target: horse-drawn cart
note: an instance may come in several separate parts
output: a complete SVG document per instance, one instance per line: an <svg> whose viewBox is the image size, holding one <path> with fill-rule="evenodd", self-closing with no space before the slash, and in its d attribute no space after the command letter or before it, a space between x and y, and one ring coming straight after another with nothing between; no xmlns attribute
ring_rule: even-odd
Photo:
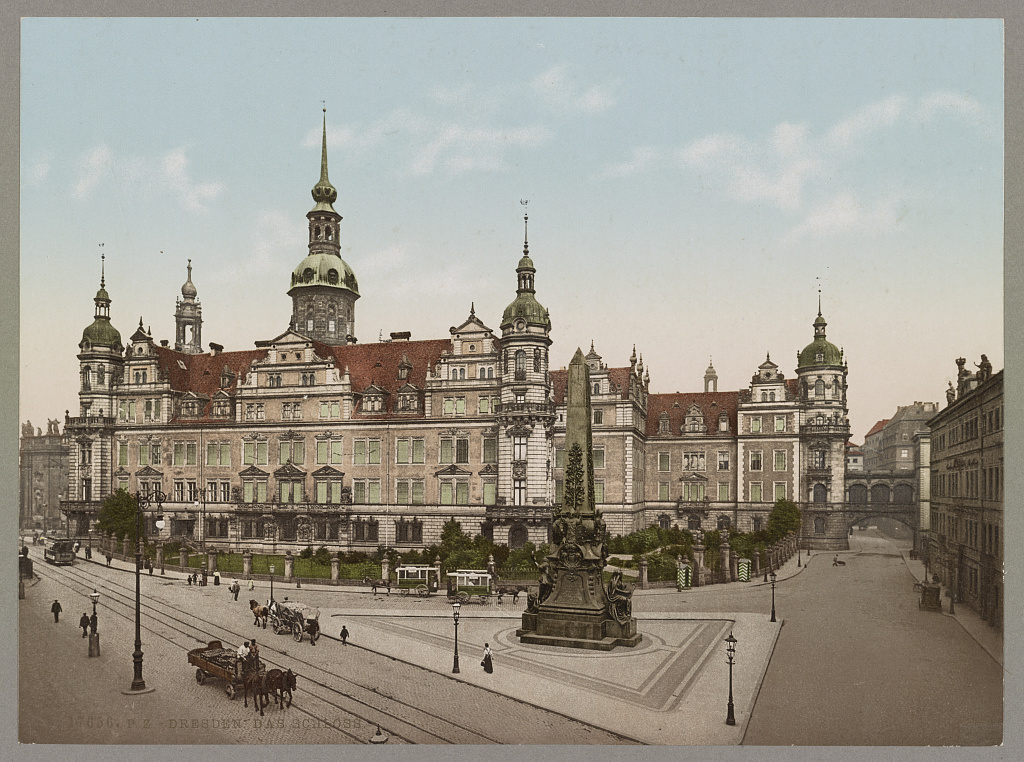
<svg viewBox="0 0 1024 762"><path fill-rule="evenodd" d="M461 569L447 574L448 586L448 591L447 595L449 602L458 602L464 605L470 603L486 604L490 598L490 591L491 575L485 570L467 570Z"/></svg>
<svg viewBox="0 0 1024 762"><path fill-rule="evenodd" d="M246 674L243 670L244 664L231 649L224 649L220 640L209 641L207 646L188 651L188 663L196 667L196 680L198 684L203 685L209 677L215 677L226 681L225 690L229 699L233 699L243 688Z"/></svg>
<svg viewBox="0 0 1024 762"><path fill-rule="evenodd" d="M400 592L404 595L416 594L420 597L426 598L438 589L437 570L432 566L403 565L397 568L398 586Z"/></svg>
<svg viewBox="0 0 1024 762"><path fill-rule="evenodd" d="M276 602L271 609L270 618L275 634L282 634L291 633L296 642L301 642L305 633L309 634L311 642L314 646L320 634L319 619L320 614L319 609L296 602L286 600L282 602Z"/></svg>

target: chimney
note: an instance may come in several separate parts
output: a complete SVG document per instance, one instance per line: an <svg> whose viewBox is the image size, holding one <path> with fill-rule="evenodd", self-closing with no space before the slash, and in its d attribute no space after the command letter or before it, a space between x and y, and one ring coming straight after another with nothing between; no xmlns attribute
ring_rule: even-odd
<svg viewBox="0 0 1024 762"><path fill-rule="evenodd" d="M392 341L401 341L408 342L411 337L411 332L407 331L401 332L391 332L390 337Z"/></svg>
<svg viewBox="0 0 1024 762"><path fill-rule="evenodd" d="M170 342L166 339L164 339L160 341L160 345L163 347L168 347Z"/></svg>
<svg viewBox="0 0 1024 762"><path fill-rule="evenodd" d="M223 346L213 342L210 342L209 346L211 351L211 356L216 356L220 354L223 350Z"/></svg>

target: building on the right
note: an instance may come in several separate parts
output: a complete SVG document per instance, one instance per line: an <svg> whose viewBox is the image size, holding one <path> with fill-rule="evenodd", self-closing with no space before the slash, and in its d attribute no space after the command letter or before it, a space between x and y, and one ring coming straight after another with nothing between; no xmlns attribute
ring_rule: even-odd
<svg viewBox="0 0 1024 762"><path fill-rule="evenodd" d="M928 422L930 433L930 522L926 559L930 573L938 576L955 604L968 606L994 627L1002 629L1003 589L1002 567L1003 559L1003 371L994 374L986 356L982 355L976 374L966 371L964 358L958 359L958 385L947 390L947 406Z"/></svg>

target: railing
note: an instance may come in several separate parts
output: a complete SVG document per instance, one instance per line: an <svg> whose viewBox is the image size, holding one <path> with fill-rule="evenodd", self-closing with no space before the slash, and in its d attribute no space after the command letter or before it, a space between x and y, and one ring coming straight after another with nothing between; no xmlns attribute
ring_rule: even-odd
<svg viewBox="0 0 1024 762"><path fill-rule="evenodd" d="M114 426L117 418L108 416L83 416L81 417L66 417L65 422L65 426Z"/></svg>
<svg viewBox="0 0 1024 762"><path fill-rule="evenodd" d="M60 511L66 513L98 513L101 505L101 501L67 500L60 500Z"/></svg>
<svg viewBox="0 0 1024 762"><path fill-rule="evenodd" d="M825 467L812 467L808 469L807 474L808 478L831 478L832 470L830 466Z"/></svg>
<svg viewBox="0 0 1024 762"><path fill-rule="evenodd" d="M531 403L500 403L495 407L498 414L510 415L521 414L531 414L554 415L556 406L552 403Z"/></svg>
<svg viewBox="0 0 1024 762"><path fill-rule="evenodd" d="M818 434L850 434L850 425L845 423L827 423L823 424L813 423L805 423L800 427L801 433Z"/></svg>
<svg viewBox="0 0 1024 762"><path fill-rule="evenodd" d="M538 519L550 518L552 514L551 506L502 505L490 505L485 507L485 514L487 518L496 519L515 518Z"/></svg>

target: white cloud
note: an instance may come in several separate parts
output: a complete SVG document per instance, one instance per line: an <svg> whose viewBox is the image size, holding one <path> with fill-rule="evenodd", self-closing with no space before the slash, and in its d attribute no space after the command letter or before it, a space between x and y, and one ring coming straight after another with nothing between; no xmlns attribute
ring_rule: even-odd
<svg viewBox="0 0 1024 762"><path fill-rule="evenodd" d="M804 220L788 234L787 240L792 243L806 236L821 238L841 233L855 232L867 234L881 234L895 229L904 214L905 205L902 200L894 197L884 198L871 205L866 205L851 193L842 192L812 208Z"/></svg>
<svg viewBox="0 0 1024 762"><path fill-rule="evenodd" d="M609 177L624 177L638 174L650 169L660 157L661 153L658 149L652 146L642 146L633 148L628 161L610 165L603 171L603 175Z"/></svg>
<svg viewBox="0 0 1024 762"><path fill-rule="evenodd" d="M197 183L192 180L189 175L189 161L185 154L185 148L177 148L164 155L161 160L162 177L167 186L178 193L183 204L189 209L200 212L205 210L204 203L217 197L223 189L223 184L219 182Z"/></svg>
<svg viewBox="0 0 1024 762"><path fill-rule="evenodd" d="M43 184L49 176L53 162L53 157L49 153L39 157L23 170L23 182L32 187L37 187Z"/></svg>
<svg viewBox="0 0 1024 762"><path fill-rule="evenodd" d="M305 220L296 218L293 213L280 210L263 210L254 224L251 243L248 249L249 254L243 258L243 266L249 274L280 273L281 251L295 251L295 255L286 261L295 261L288 267L295 267L304 257L302 242L306 240L308 234ZM231 283L237 280L236 263L232 262L228 270L223 272Z"/></svg>
<svg viewBox="0 0 1024 762"><path fill-rule="evenodd" d="M113 156L111 150L105 145L101 145L92 149L81 157L78 163L78 178L72 189L72 197L81 200L87 198L91 192L100 182L104 174L109 171L113 162Z"/></svg>
<svg viewBox="0 0 1024 762"><path fill-rule="evenodd" d="M868 104L857 111L850 117L834 125L826 134L825 145L832 147L845 147L871 133L892 125L905 115L908 105L907 99L901 96L894 95L879 101Z"/></svg>
<svg viewBox="0 0 1024 762"><path fill-rule="evenodd" d="M612 83L604 83L581 87L569 75L568 67L564 65L557 65L536 77L530 82L530 86L548 105L561 111L589 113L596 113L604 111L615 105L614 87Z"/></svg>
<svg viewBox="0 0 1024 762"><path fill-rule="evenodd" d="M474 170L497 170L505 168L504 155L507 150L513 148L536 148L551 139L551 132L545 128L536 126L512 128L493 128L467 127L456 123L441 128L433 139L416 154L411 170L414 175L424 175L432 173L443 158L444 166L453 174Z"/></svg>

